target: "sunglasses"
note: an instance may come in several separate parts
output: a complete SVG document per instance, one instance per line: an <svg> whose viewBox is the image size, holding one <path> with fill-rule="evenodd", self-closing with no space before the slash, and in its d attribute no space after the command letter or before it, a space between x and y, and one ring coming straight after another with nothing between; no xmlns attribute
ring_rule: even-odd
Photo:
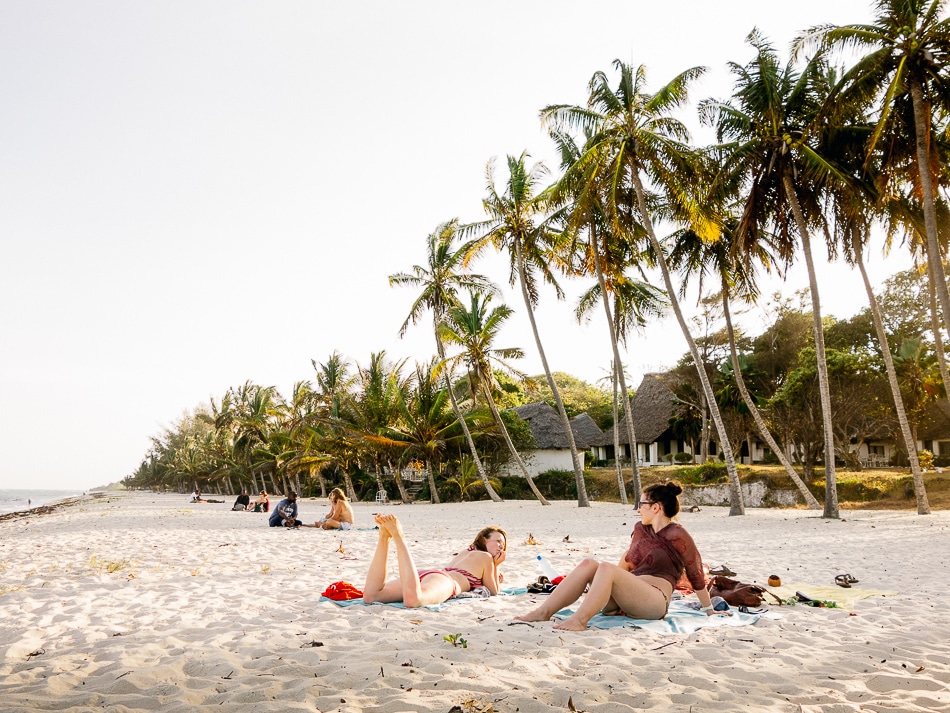
<svg viewBox="0 0 950 713"><path fill-rule="evenodd" d="M650 505L655 504L655 501L639 501L638 506L638 508L646 505Z"/></svg>

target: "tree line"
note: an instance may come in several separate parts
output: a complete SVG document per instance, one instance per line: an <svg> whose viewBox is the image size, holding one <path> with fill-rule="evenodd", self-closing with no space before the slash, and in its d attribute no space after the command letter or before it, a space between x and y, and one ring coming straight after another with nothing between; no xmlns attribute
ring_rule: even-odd
<svg viewBox="0 0 950 713"><path fill-rule="evenodd" d="M757 29L748 35L754 59L728 65L734 77L731 97L705 99L697 104L700 120L714 129L717 139L713 146L694 146L676 112L688 103L690 86L706 70L692 67L651 92L645 67L614 61L612 73L597 71L590 81L585 105L551 104L539 114L562 159L555 178L526 154L507 157L507 176L499 186L492 161L486 170L485 220L471 224L446 220L427 238L427 263L389 277L392 285L411 286L420 291L402 331L429 314L433 322L437 356L426 371L432 391L447 397L453 423L489 498L498 499L476 441L490 431L503 445L539 501L546 502L530 476L496 400L499 372L521 377L510 361L522 355L520 347L497 347L495 341L512 308L494 302L499 292L487 277L470 272L471 259L491 246L510 257L509 284L519 287L554 404L569 435L568 416L535 323L534 311L545 283L561 298L560 276L593 281L577 312L602 309L609 328L617 394L624 413L632 413L620 352L633 331L669 307L673 312L689 347L702 419L711 420L729 476L731 515L744 511L726 403L680 305L690 279L714 283L724 318L733 402L743 404L759 437L769 444L811 507L819 507L775 438L788 438L777 422L783 392L786 406L809 395L815 401L803 459L824 466L824 517L837 517L836 454L846 459L855 429L832 401L843 398L841 375L874 371L858 352L839 351L828 344L811 246L816 238L859 271L867 292L873 341L880 359L891 405L913 478L919 514L930 512L913 433L898 368L907 342L892 343L865 267L865 253L874 227L884 228L890 250L900 240L925 275L932 338L944 393L949 382L942 339L950 307L944 263L948 231L947 191L950 138L950 25L943 0L878 0L869 22L811 27L798 35L786 61ZM788 374L766 408L755 398L732 321L733 303L758 303L757 273L783 269L802 258L809 274L810 360ZM395 422L389 381L371 381L362 387L379 396L381 410L366 414L367 423ZM581 453L571 441L578 506L588 506ZM361 437L385 446L392 434L367 429ZM637 443L633 418L623 419L629 444ZM636 458L631 462L634 493L641 488ZM460 401L454 385L466 381L468 398ZM380 485L383 459L370 455ZM654 286L646 276L656 272L662 277ZM331 411L308 420L333 419ZM485 408L484 419L468 418Z"/></svg>

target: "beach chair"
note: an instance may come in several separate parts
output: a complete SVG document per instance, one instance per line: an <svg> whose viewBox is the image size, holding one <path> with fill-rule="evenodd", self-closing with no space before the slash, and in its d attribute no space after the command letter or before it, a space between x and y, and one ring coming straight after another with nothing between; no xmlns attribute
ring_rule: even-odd
<svg viewBox="0 0 950 713"><path fill-rule="evenodd" d="M388 498L387 494L385 490L379 490L376 495L375 499L377 503L384 504L388 503Z"/></svg>

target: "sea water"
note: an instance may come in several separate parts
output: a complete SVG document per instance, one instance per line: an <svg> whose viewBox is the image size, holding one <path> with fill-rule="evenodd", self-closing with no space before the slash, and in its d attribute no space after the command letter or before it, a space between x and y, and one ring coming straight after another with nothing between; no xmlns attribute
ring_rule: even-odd
<svg viewBox="0 0 950 713"><path fill-rule="evenodd" d="M0 489L0 514L26 510L66 498L78 496L83 494L83 490L53 490L19 489Z"/></svg>

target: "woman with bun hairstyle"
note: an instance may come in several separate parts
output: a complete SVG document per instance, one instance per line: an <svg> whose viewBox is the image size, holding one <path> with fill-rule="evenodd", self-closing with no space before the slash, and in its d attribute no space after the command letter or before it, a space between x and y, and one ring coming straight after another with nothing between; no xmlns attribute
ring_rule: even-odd
<svg viewBox="0 0 950 713"><path fill-rule="evenodd" d="M666 615L674 587L684 573L695 591L706 614L715 615L706 585L701 557L690 535L681 525L672 521L679 511L678 495L683 491L678 483L672 481L662 484L655 484L643 489L638 506L641 521L634 527L629 548L618 565L587 558L563 579L539 607L517 619L524 621L545 621L551 619L555 613L577 601L588 587L584 600L571 617L555 625L556 629L583 631L594 614L624 615L640 619L662 619Z"/></svg>

